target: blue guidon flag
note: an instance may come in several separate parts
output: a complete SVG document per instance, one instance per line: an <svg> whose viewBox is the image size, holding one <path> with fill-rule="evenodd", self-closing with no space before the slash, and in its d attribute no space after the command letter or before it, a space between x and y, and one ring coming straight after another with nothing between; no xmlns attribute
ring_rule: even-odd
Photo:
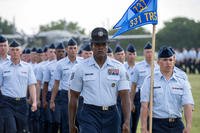
<svg viewBox="0 0 200 133"><path fill-rule="evenodd" d="M151 24L155 25L158 23L157 14L157 0L135 0L129 7L126 12L125 12L123 16L113 28L119 30L112 36L115 37L125 32L142 26L147 24Z"/></svg>

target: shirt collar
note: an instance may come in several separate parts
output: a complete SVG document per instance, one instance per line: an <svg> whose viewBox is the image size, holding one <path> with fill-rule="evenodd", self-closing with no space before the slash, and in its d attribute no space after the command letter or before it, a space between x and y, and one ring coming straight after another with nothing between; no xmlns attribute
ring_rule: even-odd
<svg viewBox="0 0 200 133"><path fill-rule="evenodd" d="M19 64L15 64L19 66L23 66L23 62L20 60ZM10 59L9 63L10 67L12 65L15 65Z"/></svg>
<svg viewBox="0 0 200 133"><path fill-rule="evenodd" d="M107 65L114 66L114 65L111 58L107 56L107 58L103 66ZM97 64L93 56L91 57L90 57L88 65L90 66L93 65L97 65Z"/></svg>
<svg viewBox="0 0 200 133"><path fill-rule="evenodd" d="M66 61L69 65L69 63L72 63L68 57L67 55L66 60ZM77 56L76 59L73 63L77 63Z"/></svg>
<svg viewBox="0 0 200 133"><path fill-rule="evenodd" d="M177 81L176 75L177 74L173 72L172 77L171 75L170 80L172 80L173 79ZM164 75L159 71L159 75L160 79L165 79Z"/></svg>
<svg viewBox="0 0 200 133"><path fill-rule="evenodd" d="M8 55L7 54L5 59L2 59L0 56L0 60L10 60L10 56Z"/></svg>
<svg viewBox="0 0 200 133"><path fill-rule="evenodd" d="M145 66L149 66L149 68L151 64L148 64L146 60L144 60L144 62Z"/></svg>

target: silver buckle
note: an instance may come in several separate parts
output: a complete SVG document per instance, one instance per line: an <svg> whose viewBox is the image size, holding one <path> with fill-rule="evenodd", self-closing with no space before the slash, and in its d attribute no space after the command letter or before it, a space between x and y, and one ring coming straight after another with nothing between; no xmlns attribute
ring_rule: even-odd
<svg viewBox="0 0 200 133"><path fill-rule="evenodd" d="M108 106L102 106L102 110L106 111L110 108Z"/></svg>
<svg viewBox="0 0 200 133"><path fill-rule="evenodd" d="M175 118L169 118L169 122L175 122Z"/></svg>
<svg viewBox="0 0 200 133"><path fill-rule="evenodd" d="M20 101L20 98L15 98L16 101Z"/></svg>

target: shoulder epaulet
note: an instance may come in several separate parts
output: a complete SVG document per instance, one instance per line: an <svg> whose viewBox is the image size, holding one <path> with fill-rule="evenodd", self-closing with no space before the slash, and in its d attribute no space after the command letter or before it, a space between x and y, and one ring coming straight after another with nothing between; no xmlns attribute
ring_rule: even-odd
<svg viewBox="0 0 200 133"><path fill-rule="evenodd" d="M181 75L175 74L175 77L180 79L187 80L186 77L185 77Z"/></svg>
<svg viewBox="0 0 200 133"><path fill-rule="evenodd" d="M122 63L115 59L111 58L110 59L113 63L122 64Z"/></svg>

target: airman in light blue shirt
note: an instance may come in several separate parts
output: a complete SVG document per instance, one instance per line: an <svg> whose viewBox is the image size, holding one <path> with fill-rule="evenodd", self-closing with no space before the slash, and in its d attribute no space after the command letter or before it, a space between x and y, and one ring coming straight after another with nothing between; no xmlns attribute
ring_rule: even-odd
<svg viewBox="0 0 200 133"><path fill-rule="evenodd" d="M71 84L70 88L75 91L81 92L83 97L84 97L84 103L89 104L100 106L108 106L115 105L118 92L119 91L125 89L130 89L129 85L129 81L127 79L127 73L122 64L110 58L107 58L107 60L104 65L102 69L99 68L95 61L93 57L92 57L83 63L78 64L74 69L72 75Z"/></svg>
<svg viewBox="0 0 200 133"><path fill-rule="evenodd" d="M129 132L130 128L130 112L129 89L130 91L129 82L129 78L125 68L123 64L107 56L108 44L108 33L106 29L102 27L98 27L92 30L91 37L91 45L93 53L93 56L85 60L81 63L77 65L73 68L72 73L70 77L70 83L69 114L69 122L70 132L77 132L75 121L76 116L78 116L78 120L80 132L84 133L93 132L97 132L108 133L113 132L118 133L122 131ZM117 98L118 94L120 96L122 105L123 114L124 118L122 124L122 130L120 127L121 121L117 105ZM80 115L76 114L77 110L77 105L80 94L83 96L84 102Z"/></svg>
<svg viewBox="0 0 200 133"><path fill-rule="evenodd" d="M184 106L186 104L194 104L193 97L192 99L191 87L188 81L189 80L184 80L183 77L182 79L178 73L174 73L170 79L169 80L165 79L161 72L157 72L155 73L154 84L154 100L153 113L153 117L158 118L181 118L182 116L182 106ZM150 76L146 78L143 85L141 89L141 102L149 102L150 86Z"/></svg>
<svg viewBox="0 0 200 133"><path fill-rule="evenodd" d="M11 57L10 61L5 62L1 67L0 65L0 83L1 91L0 102L1 106L0 110L1 114L7 113L6 114L6 116L3 121L1 119L0 124L1 125L2 125L0 130L2 131L9 132L28 132L28 110L26 98L27 94L27 90L28 88L31 99L32 103L31 111L33 111L33 112L37 110L36 91L35 87L36 81L36 79L32 68L30 64L23 62L20 58L22 51L22 50L19 43L18 42L14 40L10 45L10 55ZM4 129L2 129L3 126Z"/></svg>
<svg viewBox="0 0 200 133"><path fill-rule="evenodd" d="M175 59L174 61L173 53L170 49L169 47L164 47L159 51L158 56L158 63L160 67L160 71L156 71L154 75L153 96L153 127L152 132L156 132L155 131L164 133L165 132L190 132L191 127L192 115L192 107L194 104L193 98L192 96L191 87L188 81L182 78L180 78L180 73L174 71ZM150 101L150 77L152 76L148 76L145 80L141 88L141 100L140 100L142 104L141 107L141 122L142 132L146 132L147 130L148 105ZM184 107L184 111L186 122L186 126L185 129L181 120L182 116L182 107ZM167 124L162 124L163 123L161 122L165 123ZM161 124L159 124L160 120Z"/></svg>
<svg viewBox="0 0 200 133"><path fill-rule="evenodd" d="M22 61L20 61L20 63L16 65L14 64L10 61L7 62L1 66L0 71L0 83L2 94L11 97L26 97L27 89L27 85L37 84L36 83L36 79L33 71L31 66L29 64Z"/></svg>
<svg viewBox="0 0 200 133"><path fill-rule="evenodd" d="M53 60L49 62L45 70L44 71L44 75L43 80L44 82L48 82L48 91L51 91L53 89L54 81L54 73L56 68L57 62L57 60Z"/></svg>
<svg viewBox="0 0 200 133"><path fill-rule="evenodd" d="M82 59L81 59L77 57L76 61L72 62L70 61L68 57L66 57L64 58L59 61L58 61L55 72L55 80L59 80L60 82L59 87L61 88L59 89L68 90L69 88L69 79L71 72L72 67L76 64L80 62L81 62Z"/></svg>

